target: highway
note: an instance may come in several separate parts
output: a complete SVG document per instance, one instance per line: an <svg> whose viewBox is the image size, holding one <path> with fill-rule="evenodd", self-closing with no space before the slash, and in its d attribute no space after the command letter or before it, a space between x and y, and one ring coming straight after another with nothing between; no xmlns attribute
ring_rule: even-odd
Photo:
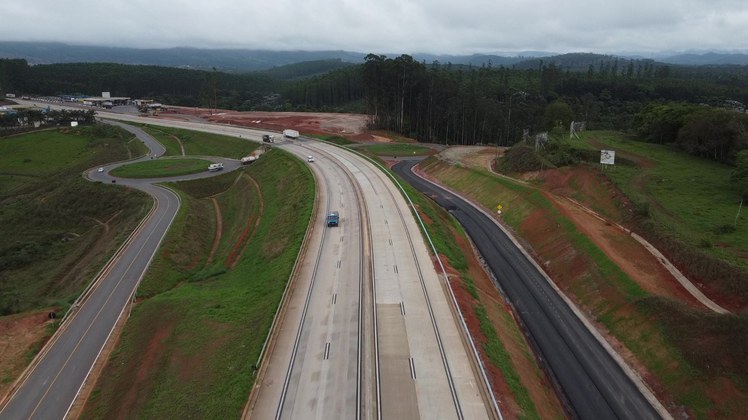
<svg viewBox="0 0 748 420"><path fill-rule="evenodd" d="M635 375L619 364L552 286L551 282L520 248L498 225L494 219L457 195L419 177L410 170L417 163L413 161L401 161L393 168L396 173L419 190L432 198L440 205L451 212L462 225L474 243L498 282L498 285L515 309L547 369L562 391L568 409L574 417L585 419L650 419L670 416L667 412Z"/></svg>
<svg viewBox="0 0 748 420"><path fill-rule="evenodd" d="M390 180L366 160L330 145L300 139L276 144L301 158L313 154L318 162L310 163L318 184L318 220L314 221L307 239L307 250L278 326L249 414L254 418L487 418L493 415L481 395L482 388L439 277L407 205ZM412 163L401 163L394 170L451 212L463 224L523 322L552 377L562 391L569 411L578 418L655 418L668 415L657 401L619 365L539 270L491 218L458 197L411 174ZM153 185L154 180L117 180L118 184L138 188L155 197L152 211L95 281L96 285L55 335L0 412L0 418L64 418L169 227L179 206L178 197L167 189ZM148 121L152 123L200 130L258 140L261 133L241 128L176 121ZM147 159L161 155L164 148L136 127L127 127L152 149ZM328 209L341 212L341 227L326 228L322 217ZM93 169L86 176L95 181L112 182L108 172L118 164L111 164L101 174ZM228 171L240 165L231 159L210 158L224 163ZM141 121L138 117L111 115L121 120ZM213 175L206 172L185 178Z"/></svg>
<svg viewBox="0 0 748 420"><path fill-rule="evenodd" d="M311 227L297 280L277 330L263 382L257 386L261 392L253 411L256 418L490 418L484 387L478 376L447 298L442 279L436 272L425 244L405 201L389 179L364 159L330 145L301 139L274 144L304 159L309 154L318 159L312 165L319 189L318 206L320 217L333 208L341 213L341 227L327 229L320 218ZM153 184L177 179L141 180L116 179L116 184L137 188L154 197L154 208L105 268L75 310L38 357L0 412L1 419L41 418L46 419L65 418L116 323L125 310L178 209L178 198L172 191ZM180 121L155 120L101 112L106 118L184 128L229 135L259 142L262 132L241 128ZM156 158L165 152L162 146L139 129L124 125L152 150L143 160ZM102 173L93 168L85 175L93 181L113 182L108 172L123 162L105 165ZM231 170L240 166L236 160L207 157ZM178 178L189 179L215 175L207 172Z"/></svg>
<svg viewBox="0 0 748 420"><path fill-rule="evenodd" d="M305 259L272 345L272 350L255 387L256 398L247 413L249 418L317 418L389 418L408 419L457 418L478 419L491 417L481 393L482 385L477 378L441 282L417 226L403 197L383 172L361 157L328 144L298 140L277 146L303 157L312 154L317 160L310 165L318 181L319 218L313 222ZM339 210L341 219L340 227L325 227L324 215L327 210Z"/></svg>
<svg viewBox="0 0 748 420"><path fill-rule="evenodd" d="M154 180L116 179L117 185L136 188L152 196L154 204L147 216L94 280L94 285L76 305L61 327L42 351L0 411L0 419L61 419L65 417L77 396L118 320L122 315L175 216L179 207L179 197L171 190L153 184ZM140 161L163 155L165 148L137 127L122 126L133 133L150 148L149 156L129 162ZM122 164L122 162L105 166L105 171L100 173L93 167L86 175L90 180L108 183L115 179L108 174L111 169ZM241 165L236 160L221 159L227 170L236 169ZM218 175L206 172L185 176L178 179L193 179Z"/></svg>

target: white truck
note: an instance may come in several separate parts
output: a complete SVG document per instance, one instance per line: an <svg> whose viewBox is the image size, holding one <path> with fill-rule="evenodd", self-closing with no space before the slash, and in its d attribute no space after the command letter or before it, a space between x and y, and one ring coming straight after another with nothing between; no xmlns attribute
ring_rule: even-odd
<svg viewBox="0 0 748 420"><path fill-rule="evenodd" d="M284 137L295 139L299 138L299 132L295 130L287 129L286 128L283 132Z"/></svg>
<svg viewBox="0 0 748 420"><path fill-rule="evenodd" d="M213 163L209 165L208 169L210 172L214 172L219 171L223 169L223 163Z"/></svg>

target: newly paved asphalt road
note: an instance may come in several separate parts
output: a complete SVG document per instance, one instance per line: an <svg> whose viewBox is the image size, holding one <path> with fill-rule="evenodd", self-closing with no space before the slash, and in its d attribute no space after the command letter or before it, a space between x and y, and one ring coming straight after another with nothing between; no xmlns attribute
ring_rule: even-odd
<svg viewBox="0 0 748 420"><path fill-rule="evenodd" d="M549 282L497 225L492 219L469 203L449 192L415 175L410 171L415 161L403 161L394 166L395 172L418 189L434 199L437 203L451 212L462 225L473 241L507 297L511 302L539 352L540 356L563 391L573 416L585 419L648 419L661 417L649 401L551 286Z"/></svg>
<svg viewBox="0 0 748 420"><path fill-rule="evenodd" d="M25 379L16 389L11 398L0 412L0 419L62 419L67 413L121 314L125 309L176 214L179 207L179 197L170 190L153 184L154 180L117 179L117 184L139 189L151 195L155 201L153 210L128 241L113 258L96 280L98 284L82 302L73 315L69 317L38 359L36 364ZM138 128L115 123L121 126L134 134L151 149L149 155L136 161L156 158L165 152L162 145ZM108 175L109 170L124 163L106 165L103 172L98 172L97 168L92 168L86 176L92 180L110 183L114 178ZM238 168L240 164L236 160L213 158L224 163L225 171ZM218 175L207 171L182 177L178 179L194 179Z"/></svg>

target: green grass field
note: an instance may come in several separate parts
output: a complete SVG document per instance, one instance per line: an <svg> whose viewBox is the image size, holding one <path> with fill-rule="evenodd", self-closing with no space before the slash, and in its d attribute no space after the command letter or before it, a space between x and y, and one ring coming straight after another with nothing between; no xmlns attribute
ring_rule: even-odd
<svg viewBox="0 0 748 420"><path fill-rule="evenodd" d="M407 156L424 156L433 153L432 149L424 146L400 143L383 143L385 144L367 145L359 148L380 156L398 156L402 157Z"/></svg>
<svg viewBox="0 0 748 420"><path fill-rule="evenodd" d="M181 156L180 141L184 149L187 156L219 156L237 159L246 156L259 147L259 143L235 137L166 127L144 126L145 131L152 135L167 148L166 156Z"/></svg>
<svg viewBox="0 0 748 420"><path fill-rule="evenodd" d="M340 136L328 135L311 135L310 137L318 138L318 139L331 143L339 145L344 145L353 144L353 142L344 138Z"/></svg>
<svg viewBox="0 0 748 420"><path fill-rule="evenodd" d="M574 147L595 149L594 145L604 145L631 160L631 155L640 162L637 166L619 165L605 172L624 193L657 222L683 241L693 246L702 248L718 257L748 269L748 212L741 212L741 216L737 218L741 193L733 188L729 179L732 167L692 156L671 147L641 142L619 133L594 131L583 133L581 140L573 140Z"/></svg>
<svg viewBox="0 0 748 420"><path fill-rule="evenodd" d="M717 315L693 309L681 303L651 296L629 278L550 204L537 190L489 173L484 169L468 169L429 158L421 167L448 186L463 193L491 209L498 203L504 203L504 221L527 240L533 230L536 236L530 243L558 283L622 344L660 381L666 392L698 418L729 418L738 415L748 400L748 367L743 346L735 347L735 343L745 342L748 336L748 320L747 316ZM525 222L530 216L543 214L533 220L541 226L528 227ZM572 274L563 261L577 258ZM731 389L728 397L714 390ZM573 251L559 254L558 250L570 247ZM538 230L546 233L538 237Z"/></svg>
<svg viewBox="0 0 748 420"><path fill-rule="evenodd" d="M207 171L208 166L213 162L207 160L192 158L165 158L133 163L113 169L110 174L117 177L128 178L158 178L171 177L192 174Z"/></svg>
<svg viewBox="0 0 748 420"><path fill-rule="evenodd" d="M118 128L103 125L73 129L46 130L0 139L0 315L53 306L63 309L74 299L120 242L146 212L152 202L148 197L138 192L84 180L81 175L86 169L110 162L126 159L143 151L139 141L132 142L130 134Z"/></svg>
<svg viewBox="0 0 748 420"><path fill-rule="evenodd" d="M72 135L61 130L46 130L0 140L0 167L3 173L23 175L33 177L42 177L57 173L68 168L72 165L86 161L95 156L97 150L87 150L91 139L87 136Z"/></svg>
<svg viewBox="0 0 748 420"><path fill-rule="evenodd" d="M143 300L135 306L121 339L86 407L83 418L107 418L126 411L129 416L143 418L239 418L250 391L256 362L297 255L310 218L314 194L314 184L308 166L279 150L271 150L259 161L241 172L226 174L213 178L176 184L184 203L138 293ZM226 267L227 259L241 239L238 232L249 227L253 234L235 268ZM208 261L216 229L216 215L211 197L219 203L224 228L218 250L212 261ZM260 208L263 212L258 226L253 224ZM260 195L251 180L260 186Z"/></svg>

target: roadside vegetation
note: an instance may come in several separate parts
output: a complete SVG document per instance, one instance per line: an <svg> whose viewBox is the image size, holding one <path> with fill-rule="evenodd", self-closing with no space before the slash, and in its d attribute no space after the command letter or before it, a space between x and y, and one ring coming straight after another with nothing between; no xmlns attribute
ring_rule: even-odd
<svg viewBox="0 0 748 420"><path fill-rule="evenodd" d="M422 156L432 154L434 153L433 149L428 147L415 144L393 143L384 143L382 144L366 145L359 148L359 150L364 149L376 155L385 156L398 156L402 157L411 156Z"/></svg>
<svg viewBox="0 0 748 420"><path fill-rule="evenodd" d="M0 231L0 313L7 314L67 302L75 297L103 256L115 246L115 242L99 244L101 236L118 237L128 232L150 206L150 199L138 192L87 181L82 178L82 172L92 167L143 153L143 145L138 141L131 141L131 135L114 127L99 125L91 127L53 129L0 139ZM95 261L86 261L85 267L79 265L81 258L88 255L96 244L106 249L96 249Z"/></svg>
<svg viewBox="0 0 748 420"><path fill-rule="evenodd" d="M171 184L183 199L180 211L138 291L138 301L115 349L84 410L83 418L110 418L122 413L141 418L239 418L252 385L259 354L299 250L310 219L314 194L313 179L307 166L282 151L272 150L255 163L242 170L207 179Z"/></svg>
<svg viewBox="0 0 748 420"><path fill-rule="evenodd" d="M733 308L740 311L748 307L748 212L741 212L741 192L730 178L735 169L725 164L692 156L670 146L640 142L635 138L614 132L589 132L570 144L576 147L593 149L607 148L616 151L624 160L624 164L609 168L605 173L633 204L635 215L633 222L639 232L670 257L680 268L705 285L710 291L731 302Z"/></svg>
<svg viewBox="0 0 748 420"><path fill-rule="evenodd" d="M331 143L339 145L347 145L355 143L345 138L340 136L330 135L311 135L310 137L318 138L318 139Z"/></svg>
<svg viewBox="0 0 748 420"><path fill-rule="evenodd" d="M643 289L615 264L593 243L537 188L491 173L487 169L458 166L430 157L420 167L440 182L465 194L491 210L502 203L504 222L529 245L536 257L559 286L612 337L614 343L620 343L634 356L633 366L644 367L640 372L671 412L703 418L734 418L741 415L748 399L748 369L746 347L736 344L748 341L748 319L743 309L742 315L717 315L668 298L652 295ZM681 224L690 224L685 237L699 231L703 235L715 235L713 227L722 224L727 211L700 207L711 197L721 197L729 187L729 169L705 162L666 147L641 144L610 133L591 132L582 137L587 146L575 143L574 147L594 149L598 160L600 145L614 146L626 164L605 171L635 201L644 197L658 204L649 206L650 212L641 212L635 204L633 212L622 211L623 219L612 218L617 222L645 226L659 225L666 232L680 232ZM536 170L557 166L559 150L550 150L550 155L536 154L532 149L515 153L524 146L515 146L497 166L515 168ZM624 206L627 198L614 190L606 195ZM603 209L610 203L590 202L589 207ZM648 218L655 207L666 216ZM742 238L729 241L734 248L741 246ZM584 152L571 161L583 160ZM586 196L574 196L584 203ZM693 260L687 266L700 264Z"/></svg>
<svg viewBox="0 0 748 420"><path fill-rule="evenodd" d="M207 171L208 167L212 162L203 159L187 158L168 158L164 159L157 159L133 163L118 167L112 170L110 174L117 177L128 178L157 178L170 177L193 174Z"/></svg>
<svg viewBox="0 0 748 420"><path fill-rule="evenodd" d="M166 149L166 156L181 156L184 148L184 155L197 156L219 156L237 159L246 156L259 147L259 143L235 137L181 129L177 128L145 125L143 129L159 141Z"/></svg>
<svg viewBox="0 0 748 420"><path fill-rule="evenodd" d="M87 181L82 176L82 172L99 165L144 154L146 149L142 143L123 130L108 125L96 125L38 131L20 135L0 138L0 329L4 337L14 342L14 346L4 349L0 362L0 396L4 387L13 381L39 349L44 339L54 333L54 327L38 330L50 310L62 315L153 204L149 197L134 190ZM24 331L15 331L13 325L21 325Z"/></svg>

